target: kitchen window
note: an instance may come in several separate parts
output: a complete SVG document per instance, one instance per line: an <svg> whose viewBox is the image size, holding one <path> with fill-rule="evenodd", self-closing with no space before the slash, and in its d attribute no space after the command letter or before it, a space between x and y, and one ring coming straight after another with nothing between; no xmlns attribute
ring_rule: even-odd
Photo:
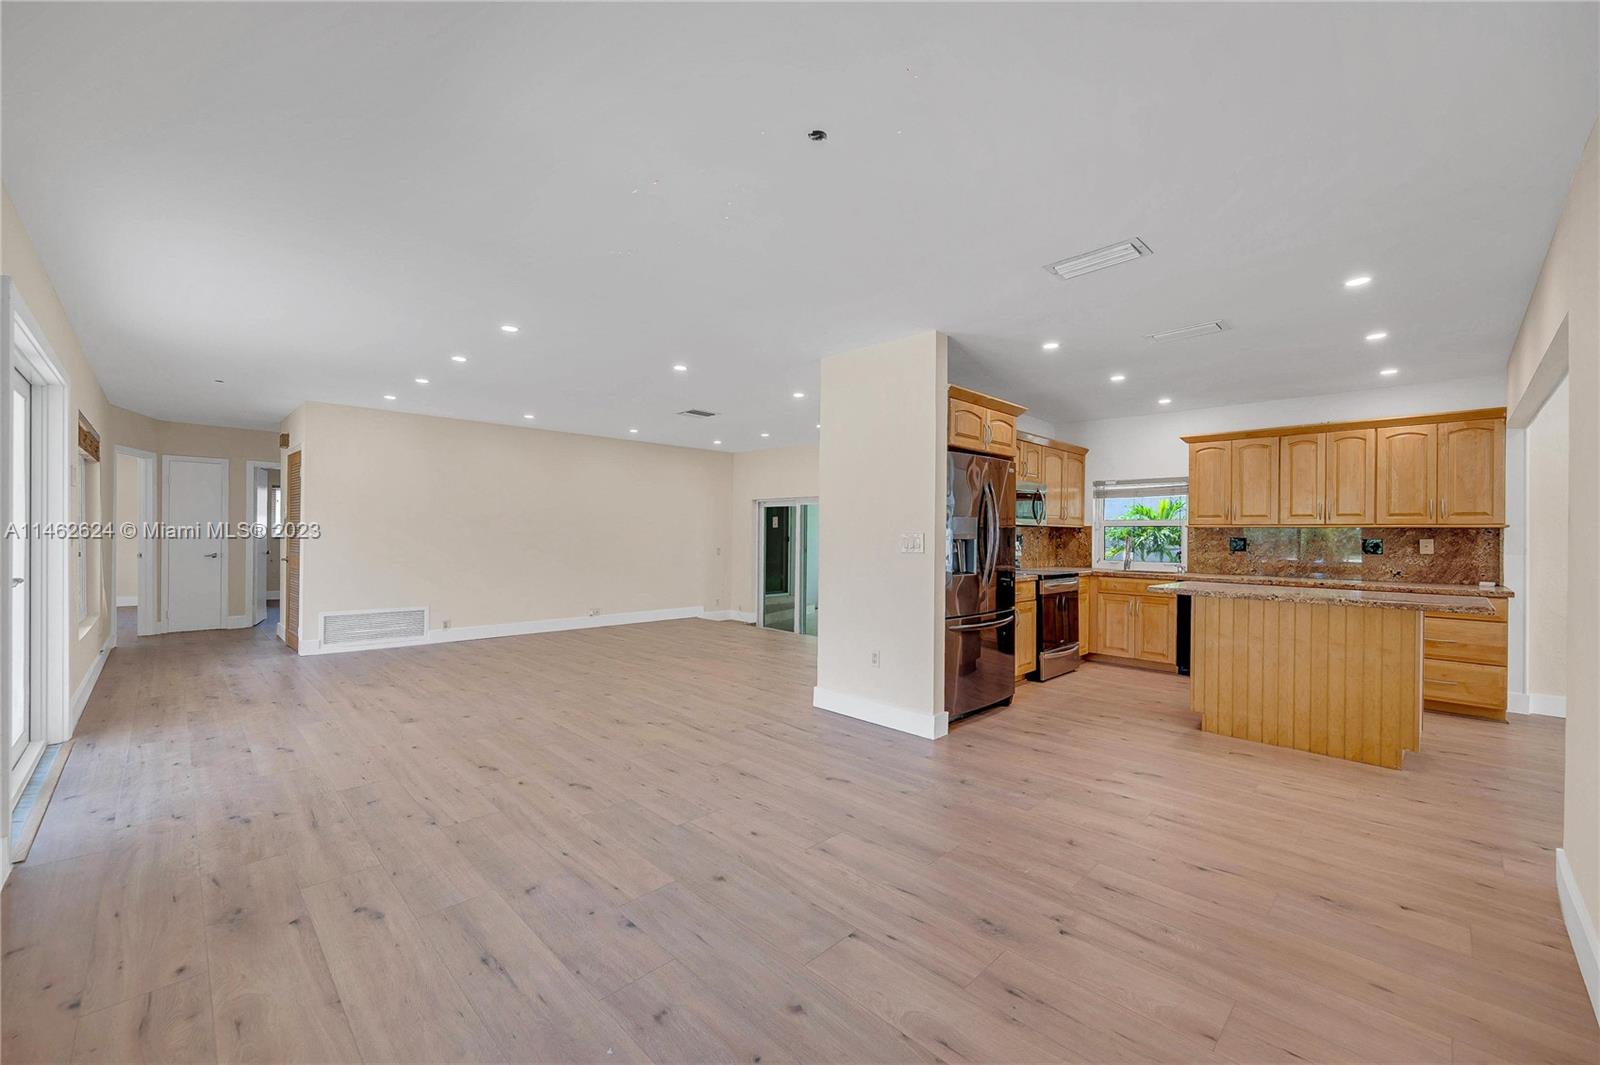
<svg viewBox="0 0 1600 1065"><path fill-rule="evenodd" d="M1120 568L1129 563L1140 568L1182 570L1185 566L1187 542L1187 480L1183 478L1159 478L1094 482L1095 516L1094 520L1095 566L1107 568Z"/></svg>

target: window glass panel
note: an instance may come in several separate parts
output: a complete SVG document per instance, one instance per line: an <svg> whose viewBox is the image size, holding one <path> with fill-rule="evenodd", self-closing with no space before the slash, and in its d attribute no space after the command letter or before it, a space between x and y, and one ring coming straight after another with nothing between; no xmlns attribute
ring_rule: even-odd
<svg viewBox="0 0 1600 1065"><path fill-rule="evenodd" d="M1182 521L1186 511L1187 495L1167 495L1163 496L1145 496L1122 498L1108 498L1104 500L1104 520L1108 522L1128 520L1135 521Z"/></svg>

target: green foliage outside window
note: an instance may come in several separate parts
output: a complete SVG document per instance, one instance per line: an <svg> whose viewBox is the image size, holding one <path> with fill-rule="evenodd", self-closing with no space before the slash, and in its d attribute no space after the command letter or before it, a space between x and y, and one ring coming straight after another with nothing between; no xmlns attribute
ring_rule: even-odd
<svg viewBox="0 0 1600 1065"><path fill-rule="evenodd" d="M1136 562L1182 563L1182 525L1186 507L1186 497L1164 497L1153 503L1137 502L1123 507L1115 520L1147 522L1173 522L1169 525L1105 525L1103 529L1103 556L1106 560L1120 562L1129 557Z"/></svg>

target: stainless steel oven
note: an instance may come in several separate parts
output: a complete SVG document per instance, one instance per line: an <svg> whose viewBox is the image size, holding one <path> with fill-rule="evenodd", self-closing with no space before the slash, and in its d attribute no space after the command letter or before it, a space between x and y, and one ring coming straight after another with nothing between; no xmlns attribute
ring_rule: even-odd
<svg viewBox="0 0 1600 1065"><path fill-rule="evenodd" d="M1042 682L1076 669L1080 662L1079 591L1080 583L1077 576L1045 579L1041 581L1038 594L1039 626L1038 676Z"/></svg>

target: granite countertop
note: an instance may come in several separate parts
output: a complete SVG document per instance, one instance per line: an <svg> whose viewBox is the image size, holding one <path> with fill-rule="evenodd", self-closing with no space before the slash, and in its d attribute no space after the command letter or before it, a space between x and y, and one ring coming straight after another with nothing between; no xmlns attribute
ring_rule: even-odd
<svg viewBox="0 0 1600 1065"><path fill-rule="evenodd" d="M1354 578L1221 574L1144 570L1134 569L1128 570L1082 567L1018 567L1015 572L1019 579L1073 575L1099 574L1104 576L1157 579L1167 581L1198 581L1256 585L1398 592L1437 595L1471 596L1492 599L1512 598L1514 593L1502 584L1486 588L1475 584L1447 584L1394 580L1374 580Z"/></svg>
<svg viewBox="0 0 1600 1065"><path fill-rule="evenodd" d="M1495 607L1486 597L1461 594L1430 594L1362 588L1307 587L1281 584L1249 583L1185 579L1152 586L1150 591L1182 595L1289 602L1326 603L1334 605L1439 612L1469 616L1496 616Z"/></svg>

